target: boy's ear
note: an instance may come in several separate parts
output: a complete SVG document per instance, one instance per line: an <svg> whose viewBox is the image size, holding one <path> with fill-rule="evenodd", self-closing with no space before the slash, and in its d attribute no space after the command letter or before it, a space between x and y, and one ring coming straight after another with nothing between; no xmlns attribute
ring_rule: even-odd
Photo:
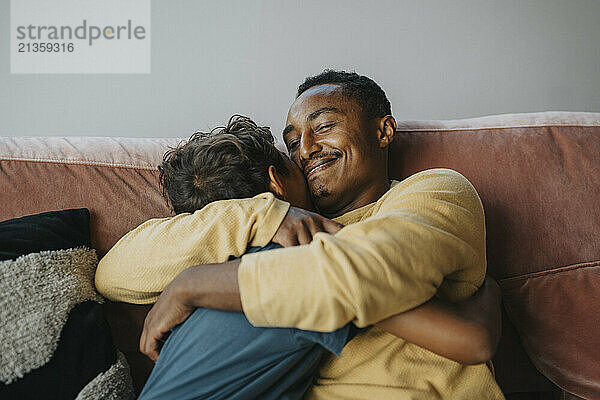
<svg viewBox="0 0 600 400"><path fill-rule="evenodd" d="M387 115L380 120L378 130L378 137L380 148L385 148L389 146L392 142L395 134L396 128L396 122L393 116Z"/></svg>
<svg viewBox="0 0 600 400"><path fill-rule="evenodd" d="M285 194L282 182L280 177L274 165L270 165L268 168L268 173L269 179L268 186L268 190L274 194L278 198L284 200L285 198Z"/></svg>

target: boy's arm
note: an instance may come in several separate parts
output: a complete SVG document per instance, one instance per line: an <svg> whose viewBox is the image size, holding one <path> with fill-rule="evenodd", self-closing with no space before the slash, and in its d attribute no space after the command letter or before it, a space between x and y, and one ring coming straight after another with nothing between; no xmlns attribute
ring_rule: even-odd
<svg viewBox="0 0 600 400"><path fill-rule="evenodd" d="M186 213L169 218L155 219L146 222L122 237L100 261L96 272L95 283L99 292L111 300L140 304L154 303L164 288L182 271L191 266L200 264L226 262L230 256L238 257L245 253L247 246L265 246L273 237L287 213L290 205L277 199L270 193L263 193L252 198L220 201L214 202L192 214Z"/></svg>
<svg viewBox="0 0 600 400"><path fill-rule="evenodd" d="M375 324L379 328L442 356L464 364L479 364L489 361L495 353L501 333L501 314L500 303L501 297L499 285L491 278L486 277L483 286L469 299L459 303L451 303L435 298L414 309L391 317Z"/></svg>
<svg viewBox="0 0 600 400"><path fill-rule="evenodd" d="M201 264L226 262L230 257L240 257L249 246L263 247L271 241L287 246L309 243L317 232L335 233L341 229L341 225L309 211L290 207L288 203L275 198L272 193L264 193L251 198L216 201L191 214L185 212L174 217L149 220L122 237L100 261L96 272L95 283L99 292L111 300L139 304L150 304L155 302L162 291L178 274L187 268Z"/></svg>

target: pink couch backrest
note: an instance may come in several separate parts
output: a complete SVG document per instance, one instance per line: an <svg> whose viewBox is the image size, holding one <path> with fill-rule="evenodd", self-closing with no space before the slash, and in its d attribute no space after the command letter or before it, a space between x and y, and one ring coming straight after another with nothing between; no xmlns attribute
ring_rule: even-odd
<svg viewBox="0 0 600 400"><path fill-rule="evenodd" d="M500 281L506 312L501 343L495 362L498 381L506 393L551 390L557 385L569 393L585 398L600 398L600 336L596 319L600 311L600 182L600 113L536 113L507 115L452 121L416 121L399 123L398 132L390 153L390 168L393 179L401 179L426 168L443 167L455 169L467 177L480 193L486 211L489 273ZM92 243L101 257L125 233L149 218L168 216L169 211L159 189L157 167L167 147L175 145L180 139L150 139L91 137L50 138L46 137L1 137L0 142L0 220L51 210L85 207L91 211ZM116 344L128 356L137 388L141 387L152 364L137 352L137 340L147 308L111 303L105 306Z"/></svg>
<svg viewBox="0 0 600 400"><path fill-rule="evenodd" d="M488 270L501 284L504 303L510 322L505 319L503 340L496 358L497 377L506 393L547 388L547 383L531 366L521 351L521 343L537 370L567 392L585 398L600 398L600 331L597 319L600 314L600 152L600 113L549 112L544 113L503 115L455 121L405 122L400 124L390 160L392 173L397 180L421 170L436 167L452 168L462 173L473 183L482 199L486 213Z"/></svg>
<svg viewBox="0 0 600 400"><path fill-rule="evenodd" d="M90 209L92 244L101 258L121 236L150 218L168 216L169 210L162 196L159 186L157 167L167 147L176 145L179 139L118 138L107 137L1 137L0 142L0 194L3 205L0 215L1 220L44 211L84 207Z"/></svg>

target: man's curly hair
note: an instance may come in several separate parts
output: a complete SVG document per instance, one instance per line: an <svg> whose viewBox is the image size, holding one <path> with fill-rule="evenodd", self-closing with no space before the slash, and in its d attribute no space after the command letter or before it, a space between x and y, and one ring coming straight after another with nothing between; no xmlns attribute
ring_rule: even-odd
<svg viewBox="0 0 600 400"><path fill-rule="evenodd" d="M327 69L315 76L307 77L305 81L298 87L296 98L310 88L322 84L339 84L344 94L349 98L353 100L362 108L363 116L367 119L371 119L391 115L391 105L382 88L375 82L366 76L360 75L355 72L338 71Z"/></svg>
<svg viewBox="0 0 600 400"><path fill-rule="evenodd" d="M163 194L168 200L173 210L177 214L186 212L191 213L202 208L210 202L227 199L252 197L268 190L268 167L273 164L279 173L285 174L289 172L284 160L284 155L274 146L275 140L268 127L260 127L248 117L234 114L225 127L218 127L209 132L196 132L188 140L169 150L165 153L162 164L158 166Z"/></svg>

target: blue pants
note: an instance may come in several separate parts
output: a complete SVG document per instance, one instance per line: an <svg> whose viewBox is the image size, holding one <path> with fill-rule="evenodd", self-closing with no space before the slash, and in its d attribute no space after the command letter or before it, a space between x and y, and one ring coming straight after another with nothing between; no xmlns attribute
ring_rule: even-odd
<svg viewBox="0 0 600 400"><path fill-rule="evenodd" d="M194 312L186 322L175 329L164 345L154 369L139 398L143 400L160 399L300 399L310 386L323 356L327 354L326 349L339 355L351 334L349 325L330 333L323 333L284 328L257 328L252 326L242 313L218 311L201 308Z"/></svg>
<svg viewBox="0 0 600 400"><path fill-rule="evenodd" d="M339 355L345 345L357 332L357 328L349 324L333 332L324 333L288 328L261 328L252 326L242 313L199 308L182 324L174 329L164 345L154 369L139 398L143 400L158 399L164 400L171 399L301 399L310 386L318 370L319 361L329 352Z"/></svg>

